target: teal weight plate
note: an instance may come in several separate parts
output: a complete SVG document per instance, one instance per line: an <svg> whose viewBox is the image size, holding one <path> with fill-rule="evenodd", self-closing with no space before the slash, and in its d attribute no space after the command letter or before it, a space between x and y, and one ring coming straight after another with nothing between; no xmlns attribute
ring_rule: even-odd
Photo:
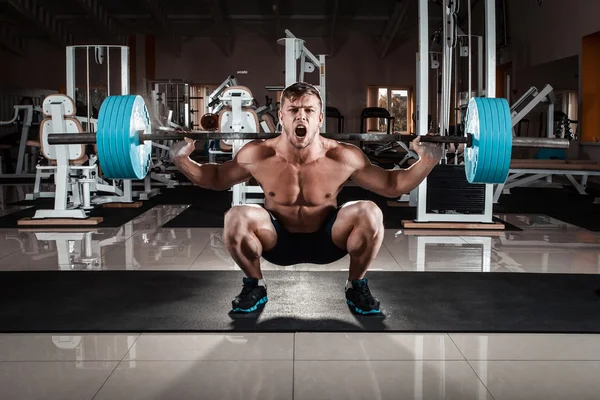
<svg viewBox="0 0 600 400"><path fill-rule="evenodd" d="M152 149L151 142L140 143L139 138L138 131L142 131L149 134L151 133L151 128L150 117L143 98L137 95L133 103L133 113L131 123L129 142L129 148L132 160L138 160L130 164L136 177L139 179L143 179L147 174L150 166Z"/></svg>
<svg viewBox="0 0 600 400"><path fill-rule="evenodd" d="M109 125L110 129L106 131L105 141L107 149L109 150L107 157L110 158L111 166L111 170L106 172L105 171L105 176L110 179L121 179L124 175L119 162L122 156L119 144L116 138L120 133L119 124L121 121L121 112L120 107L123 100L121 96L115 96L112 104L110 117L111 117Z"/></svg>
<svg viewBox="0 0 600 400"><path fill-rule="evenodd" d="M114 176L114 167L112 164L111 150L108 139L110 138L112 116L114 104L116 98L111 96L104 100L101 106L99 113L96 138L99 162L103 174L107 177Z"/></svg>
<svg viewBox="0 0 600 400"><path fill-rule="evenodd" d="M142 96L128 95L126 96L109 96L102 104L99 117L97 137L99 160L105 177L109 179L142 179L147 175L150 163L151 151L151 142L146 142L140 145L138 131L151 132L151 128L149 114Z"/></svg>
<svg viewBox="0 0 600 400"><path fill-rule="evenodd" d="M505 140L503 141L504 147L504 153L502 158L503 162L503 166L497 180L498 183L505 183L508 177L512 155L512 121L509 104L506 99L498 99L502 100L497 103L500 126L503 130L501 137Z"/></svg>
<svg viewBox="0 0 600 400"><path fill-rule="evenodd" d="M125 179L124 177L130 178L134 178L131 166L130 166L133 161L129 154L129 148L128 144L129 140L130 121L132 116L132 110L133 96L123 96L121 99L118 110L118 117L116 123L116 128L115 133L112 137L118 156L118 158L112 161L118 166L119 176Z"/></svg>
<svg viewBox="0 0 600 400"><path fill-rule="evenodd" d="M473 144L465 150L465 167L467 179L470 183L485 183L489 184L504 183L508 175L512 150L512 133L510 111L507 100L500 98L472 98L468 105L465 127L466 132L472 135Z"/></svg>
<svg viewBox="0 0 600 400"><path fill-rule="evenodd" d="M494 99L484 98L486 99L482 99L482 105L484 109L483 117L484 135L486 143L486 155L484 156L485 164L484 162L485 169L480 181L489 183L493 182L497 167L497 162L499 154L499 142L497 125L498 123L495 111Z"/></svg>

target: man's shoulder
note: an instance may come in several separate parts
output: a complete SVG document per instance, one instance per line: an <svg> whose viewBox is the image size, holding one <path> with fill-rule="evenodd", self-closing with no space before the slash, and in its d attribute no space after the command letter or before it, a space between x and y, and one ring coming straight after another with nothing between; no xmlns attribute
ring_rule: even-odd
<svg viewBox="0 0 600 400"><path fill-rule="evenodd" d="M360 162L364 157L364 153L355 145L343 142L335 142L327 152L327 156L333 160L345 163L352 163L352 164Z"/></svg>
<svg viewBox="0 0 600 400"><path fill-rule="evenodd" d="M238 160L242 162L255 162L263 160L273 156L275 154L274 150L268 141L269 140L252 140L244 145L239 151L237 155Z"/></svg>

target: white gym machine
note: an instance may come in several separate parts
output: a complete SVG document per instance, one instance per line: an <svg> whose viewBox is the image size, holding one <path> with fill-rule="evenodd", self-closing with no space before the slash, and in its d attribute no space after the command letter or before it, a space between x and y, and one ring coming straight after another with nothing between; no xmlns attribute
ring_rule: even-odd
<svg viewBox="0 0 600 400"><path fill-rule="evenodd" d="M510 194L511 189L518 187L528 187L532 186L551 187L554 176L565 176L579 194L587 194L587 184L589 176L600 176L600 164L586 160L547 160L541 159L523 160L519 159L511 161L511 167L506 182L496 185L493 199L494 203L498 202L502 194ZM542 90L532 87L518 100L511 107L511 113L513 130L518 123L537 106L541 104L547 107L546 136L550 138L554 137L554 111L556 99L551 85L546 85ZM562 183L556 185L562 188Z"/></svg>
<svg viewBox="0 0 600 400"><path fill-rule="evenodd" d="M208 96L205 102L205 106L206 108L205 113L214 114L218 114L224 105L222 103L220 98L224 91L229 88L238 86L239 84L237 80L234 75L230 75L210 94Z"/></svg>
<svg viewBox="0 0 600 400"><path fill-rule="evenodd" d="M554 137L554 111L556 99L552 86L547 85L540 91L535 87L531 87L528 91L511 106L511 115L513 131L516 125L539 104L545 104L547 107L547 137L550 138Z"/></svg>
<svg viewBox="0 0 600 400"><path fill-rule="evenodd" d="M243 86L233 86L224 90L219 98L222 105L219 114L219 131L240 133L247 132L260 132L260 126L258 116L255 110L251 108L254 100L252 94L248 88ZM246 194L260 194L264 193L260 186L250 185L246 182L232 186L232 206L247 204L260 204L264 203L264 197L256 198L249 198ZM229 140L225 143L232 146L232 157L234 158L238 152L249 140Z"/></svg>
<svg viewBox="0 0 600 400"><path fill-rule="evenodd" d="M419 136L428 134L429 86L429 17L429 0L418 0L419 12L419 50L417 54L416 132ZM456 1L442 0L443 23L442 66L442 94L440 112L440 133L445 135L444 129L449 126L450 110L450 92L452 73L452 62L457 33L454 16L458 6ZM410 195L411 205L417 204L417 215L416 222L459 222L492 223L493 191L493 185L485 184L485 192L484 209L482 213L465 214L432 212L427 210L428 177ZM484 36L485 58L485 71L484 76L486 97L496 97L496 33L495 0L485 0L485 32ZM467 0L469 28L466 34L468 42L469 85L468 92L471 95L471 26L471 0Z"/></svg>
<svg viewBox="0 0 600 400"><path fill-rule="evenodd" d="M285 46L285 88L297 82L305 82L305 73L313 73L316 68L319 73L319 84L314 86L319 90L322 101L322 112L325 113L326 107L325 55L320 55L316 56L305 47L305 41L294 36L287 28L285 31L286 37L277 40L278 44ZM323 134L326 130L326 124L323 124L321 128ZM300 62L300 66L298 69L298 59Z"/></svg>
<svg viewBox="0 0 600 400"><path fill-rule="evenodd" d="M125 46L70 46L66 48L66 95L58 94L47 96L42 104L42 113L49 118L43 121L40 128L40 138L41 152L48 161L48 165L38 165L34 193L27 196L28 201L41 197L55 197L54 209L37 210L33 219L59 218L86 219L88 213L95 205L115 202L122 203L132 203L133 199L131 180L113 181L111 185L101 177L96 155L86 156L85 145L49 145L47 141L48 134L57 133L94 133L97 121L91 116L90 65L91 52L98 64L103 64L106 58L107 70L106 96L111 96L111 87L110 58L113 51L119 52L120 64L121 95L129 94L129 48ZM76 52L79 48L86 51L86 81L87 117L77 117L75 101L76 97L76 79L75 66ZM53 175L55 182L55 192L40 192L40 181ZM99 196L92 196L97 192L105 192L111 195Z"/></svg>
<svg viewBox="0 0 600 400"><path fill-rule="evenodd" d="M32 105L14 105L14 115L12 119L7 121L0 121L0 126L4 126L16 124L19 119L20 112L24 112L21 131L16 168L14 173L6 173L2 171L3 165L2 159L0 155L0 178L29 178L34 176L33 170L35 170L35 164L37 161L37 151L34 150L31 154L26 152L26 148L28 144L29 133L33 124L33 117L35 112L41 112L41 107L36 107ZM31 147L35 149L32 145Z"/></svg>
<svg viewBox="0 0 600 400"><path fill-rule="evenodd" d="M32 219L65 218L85 219L89 211L97 204L123 201L124 192L114 184L110 185L99 176L98 164L96 155L86 155L85 145L81 144L65 145L48 145L48 134L57 133L79 134L83 132L81 124L75 116L76 109L73 99L65 95L57 94L47 96L44 100L42 107L43 114L49 118L43 120L40 129L40 139L41 153L48 161L48 165L37 165L36 187L40 186L40 179L54 176L55 189L54 196L55 201L54 209L38 209ZM115 194L112 196L91 196L97 192L103 192ZM51 197L50 195L40 192L38 197Z"/></svg>

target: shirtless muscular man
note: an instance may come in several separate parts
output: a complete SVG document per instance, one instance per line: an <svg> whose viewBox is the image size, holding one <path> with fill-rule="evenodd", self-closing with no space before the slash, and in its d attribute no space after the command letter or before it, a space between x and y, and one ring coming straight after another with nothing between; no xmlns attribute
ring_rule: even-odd
<svg viewBox="0 0 600 400"><path fill-rule="evenodd" d="M277 265L291 265L301 263L326 264L334 262L348 254L350 259L348 279L345 288L346 301L358 314L380 314L380 303L370 292L365 274L380 249L384 234L382 210L372 201L354 201L338 206L337 197L343 186L350 179L363 188L385 197L394 198L410 192L422 182L440 160L443 151L439 144L419 143L418 137L412 143L420 159L407 169L386 170L372 164L360 149L355 146L322 137L319 130L324 121L321 98L317 89L309 84L300 82L287 87L282 93L279 115L283 132L273 139L252 141L243 146L233 160L220 164L198 164L188 157L194 149L194 141L189 138L174 145L171 151L171 157L175 165L194 185L215 190L224 190L254 177L265 193L264 206L254 205L233 206L225 215L223 237L227 249L244 274L242 291L232 302L233 312L252 312L267 301L267 289L260 267L261 257Z"/></svg>

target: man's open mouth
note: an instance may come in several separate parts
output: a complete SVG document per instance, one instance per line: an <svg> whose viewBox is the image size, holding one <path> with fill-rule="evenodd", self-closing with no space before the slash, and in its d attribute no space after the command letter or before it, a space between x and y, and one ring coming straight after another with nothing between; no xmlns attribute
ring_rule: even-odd
<svg viewBox="0 0 600 400"><path fill-rule="evenodd" d="M296 136L301 137L302 137L306 136L307 130L305 126L303 125L298 125L297 127L296 125L295 132Z"/></svg>

